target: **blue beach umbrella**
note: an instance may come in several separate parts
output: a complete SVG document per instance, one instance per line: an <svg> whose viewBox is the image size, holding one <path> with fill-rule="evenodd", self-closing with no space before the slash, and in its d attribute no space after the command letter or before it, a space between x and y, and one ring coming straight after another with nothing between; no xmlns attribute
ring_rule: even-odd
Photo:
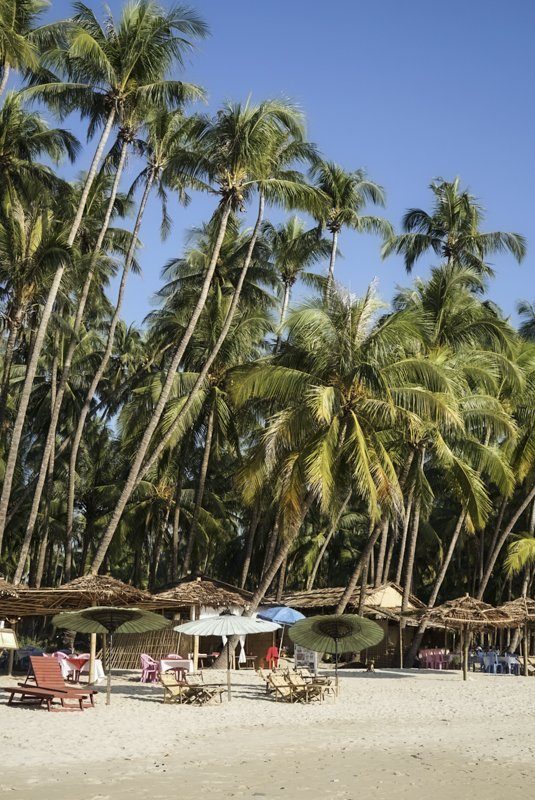
<svg viewBox="0 0 535 800"><path fill-rule="evenodd" d="M302 613L290 607L282 606L276 606L262 611L257 614L258 618L277 623L283 627L280 644L280 650L282 647L285 627L289 627L301 620L305 618Z"/></svg>

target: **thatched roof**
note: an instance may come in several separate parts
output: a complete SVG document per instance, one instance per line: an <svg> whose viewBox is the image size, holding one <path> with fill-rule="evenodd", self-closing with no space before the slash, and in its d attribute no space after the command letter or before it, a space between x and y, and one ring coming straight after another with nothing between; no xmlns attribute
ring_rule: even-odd
<svg viewBox="0 0 535 800"><path fill-rule="evenodd" d="M10 583L4 579L0 577L0 597L18 597L18 592L14 585Z"/></svg>
<svg viewBox="0 0 535 800"><path fill-rule="evenodd" d="M158 601L158 607L164 607L167 601L175 607L188 608L192 606L200 607L225 608L231 606L246 607L253 596L247 591L226 583L200 575L195 578L188 577L154 594L154 600Z"/></svg>
<svg viewBox="0 0 535 800"><path fill-rule="evenodd" d="M519 623L531 623L535 622L535 600L528 597L519 597L500 606L498 610L505 612L508 615Z"/></svg>
<svg viewBox="0 0 535 800"><path fill-rule="evenodd" d="M0 597L0 614L7 616L19 616L46 615L65 610L77 610L92 605L137 606L146 606L151 604L152 598L150 594L109 576L88 575L73 580L60 586L36 589L17 587L17 597Z"/></svg>
<svg viewBox="0 0 535 800"><path fill-rule="evenodd" d="M401 611L402 589L392 581L378 587L368 586L366 590L366 595L363 610L365 614L376 614L385 618L398 619ZM283 600L284 604L302 611L311 610L322 610L326 612L333 610L337 605L345 590L345 587L328 587L326 588L290 592L284 595ZM347 611L355 611L359 609L361 589L356 587L347 606ZM425 606L413 595L409 596L409 611L417 611Z"/></svg>
<svg viewBox="0 0 535 800"><path fill-rule="evenodd" d="M425 613L425 617L430 624L440 624L450 627L460 628L466 626L472 628L499 627L508 627L515 623L509 614L469 595L465 594L464 596L446 602Z"/></svg>

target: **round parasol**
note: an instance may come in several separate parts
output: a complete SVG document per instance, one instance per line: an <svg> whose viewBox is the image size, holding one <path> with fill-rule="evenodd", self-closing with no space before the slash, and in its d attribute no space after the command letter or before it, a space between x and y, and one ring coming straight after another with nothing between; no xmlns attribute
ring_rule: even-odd
<svg viewBox="0 0 535 800"><path fill-rule="evenodd" d="M276 631L280 626L275 623L227 613L222 613L221 615L208 617L188 622L174 627L177 632L195 636L208 636L227 637L227 679L228 699L231 700L230 648L230 637L236 635L248 635Z"/></svg>
<svg viewBox="0 0 535 800"><path fill-rule="evenodd" d="M357 615L344 614L342 615L320 615L307 618L295 623L290 629L289 634L290 638L294 643L313 651L333 653L335 657L335 667L336 685L338 690L338 657L341 652L357 652L377 644L384 638L384 630L373 621Z"/></svg>
<svg viewBox="0 0 535 800"><path fill-rule="evenodd" d="M284 606L276 606L258 612L258 618L268 621L275 622L282 626L281 638L279 648L282 650L285 628L291 626L300 620L305 618L302 613L290 607Z"/></svg>
<svg viewBox="0 0 535 800"><path fill-rule="evenodd" d="M149 631L163 629L172 623L164 617L155 613L135 608L125 608L109 606L95 606L80 611L64 612L53 617L52 623L57 627L84 633L102 633L108 635L107 695L106 704L110 705L111 693L111 670L113 634L117 632L122 633L141 633Z"/></svg>

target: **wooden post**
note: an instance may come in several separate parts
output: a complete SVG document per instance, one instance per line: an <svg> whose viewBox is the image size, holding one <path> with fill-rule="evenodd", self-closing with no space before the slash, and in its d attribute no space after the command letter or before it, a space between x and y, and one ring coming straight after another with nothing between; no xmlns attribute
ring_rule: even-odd
<svg viewBox="0 0 535 800"><path fill-rule="evenodd" d="M197 673L198 669L199 645L199 637L194 635L193 658L193 664L194 672ZM196 606L192 605L190 608L190 619L194 620L198 617L196 613Z"/></svg>
<svg viewBox="0 0 535 800"><path fill-rule="evenodd" d="M97 633L90 633L90 652L89 669L89 673L88 680L89 684L93 684L95 681L95 669L96 647L96 643Z"/></svg>
<svg viewBox="0 0 535 800"><path fill-rule="evenodd" d="M462 660L463 676L463 680L466 681L468 672L468 661L469 645L470 639L467 625L463 629L463 649Z"/></svg>
<svg viewBox="0 0 535 800"><path fill-rule="evenodd" d="M107 659L107 643L106 634L102 634L102 662L104 666L105 670L106 669Z"/></svg>
<svg viewBox="0 0 535 800"><path fill-rule="evenodd" d="M404 620L400 619L399 624L399 664L400 668L403 668L403 621Z"/></svg>
<svg viewBox="0 0 535 800"><path fill-rule="evenodd" d="M529 654L529 632L527 620L526 619L524 626L523 648L524 662L524 674L527 678L529 675L529 662L528 658Z"/></svg>

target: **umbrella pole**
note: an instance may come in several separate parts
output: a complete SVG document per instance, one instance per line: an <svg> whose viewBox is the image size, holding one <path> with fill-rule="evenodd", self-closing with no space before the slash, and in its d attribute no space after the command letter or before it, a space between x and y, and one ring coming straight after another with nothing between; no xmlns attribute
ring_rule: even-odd
<svg viewBox="0 0 535 800"><path fill-rule="evenodd" d="M528 667L529 669L529 663L528 659L529 651L529 641L528 624L526 620L524 625L523 648L524 670L525 677L529 677Z"/></svg>
<svg viewBox="0 0 535 800"><path fill-rule="evenodd" d="M463 640L463 655L462 659L463 675L463 680L467 681L468 665L469 638L468 632L468 628L466 625L462 633L464 633Z"/></svg>
<svg viewBox="0 0 535 800"><path fill-rule="evenodd" d="M109 634L108 650L107 654L108 658L107 668L107 680L106 701L106 705L110 705L111 699L111 667L112 645L112 633Z"/></svg>
<svg viewBox="0 0 535 800"><path fill-rule="evenodd" d="M337 696L339 692L338 671L338 639L335 639L335 680L336 694Z"/></svg>
<svg viewBox="0 0 535 800"><path fill-rule="evenodd" d="M227 642L226 646L227 650L227 683L228 701L231 701L231 671L230 641L230 637L231 636L227 637Z"/></svg>

